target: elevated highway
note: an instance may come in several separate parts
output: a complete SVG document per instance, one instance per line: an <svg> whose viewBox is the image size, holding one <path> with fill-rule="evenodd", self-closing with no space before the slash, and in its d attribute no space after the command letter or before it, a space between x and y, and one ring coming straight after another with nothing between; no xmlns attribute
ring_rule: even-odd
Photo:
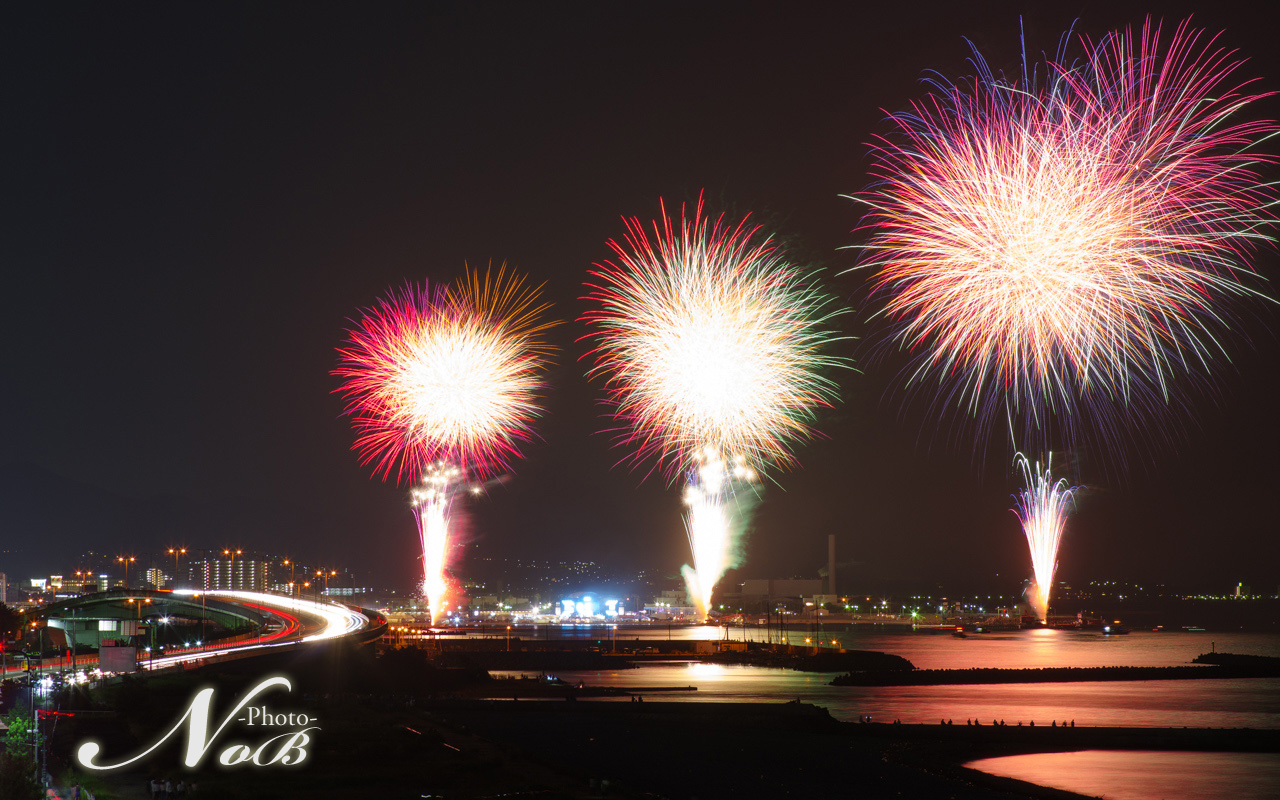
<svg viewBox="0 0 1280 800"><path fill-rule="evenodd" d="M366 641L379 637L386 628L386 620L374 612L322 599L307 599L261 592L176 590L118 590L64 600L41 610L25 635L28 643L46 655L34 670L44 672L97 667L98 654L76 654L77 648L93 650L110 641L137 647L137 669L153 670L208 661L247 657L328 640L347 639ZM184 626L188 633L175 639L171 630L157 640L153 638L161 625ZM27 671L26 665L5 664L4 673ZM59 655L50 657L50 649L56 649Z"/></svg>

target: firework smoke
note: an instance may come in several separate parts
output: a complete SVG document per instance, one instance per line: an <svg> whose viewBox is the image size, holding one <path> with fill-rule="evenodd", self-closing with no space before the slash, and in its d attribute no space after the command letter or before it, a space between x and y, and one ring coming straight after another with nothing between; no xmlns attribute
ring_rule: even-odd
<svg viewBox="0 0 1280 800"><path fill-rule="evenodd" d="M738 562L737 548L750 506L749 500L738 500L737 491L755 480L756 475L741 456L731 468L715 448L707 447L699 455L691 468L685 495L686 515L685 524L695 567L684 565L681 572L694 605L704 617L709 608L715 583L724 572Z"/></svg>

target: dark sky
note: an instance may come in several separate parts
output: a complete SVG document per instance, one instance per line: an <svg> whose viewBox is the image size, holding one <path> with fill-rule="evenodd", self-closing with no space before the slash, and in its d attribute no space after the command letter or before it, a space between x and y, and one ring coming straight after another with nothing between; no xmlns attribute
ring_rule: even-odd
<svg viewBox="0 0 1280 800"><path fill-rule="evenodd" d="M1111 1L1043 4L828 3L801 10L770 3L85 4L10 4L1 18L4 152L2 420L0 520L8 571L65 569L76 551L234 545L354 566L378 582L405 583L415 574L416 541L403 491L372 478L348 449L352 438L330 373L349 318L404 280L452 281L469 264L506 261L541 282L564 324L541 434L509 482L472 510L476 552L499 556L595 559L616 570L674 572L687 556L678 489L619 466L580 357L581 282L627 214L653 218L660 196L678 204L704 190L716 210L750 211L826 273L830 289L852 303L865 296L863 273L848 274L860 208L840 196L866 186L868 139L887 130L883 115L920 95L925 69L965 75L968 36L997 67L1016 65L1020 13L1032 49L1052 48L1068 24L1095 36L1156 9L1173 21L1190 14L1252 60L1243 71L1280 90L1275 17L1259 17L1255 3L1136 5ZM937 434L938 422L900 406L893 359L841 375L842 403L818 422L827 437L799 450L800 469L779 476L758 510L743 577L811 576L825 559L826 534L837 533L850 589L887 582L1012 591L1029 572L1024 542L1008 503L1017 483L1007 452L975 458L972 447ZM1059 574L1068 581L1121 578L1212 587L1243 579L1271 592L1278 582L1276 494L1276 306L1250 307L1252 348L1233 344L1234 367L1217 371L1217 393L1175 419L1174 444L1127 453L1132 468L1118 475L1106 453L1070 453L1073 481L1093 487L1070 522ZM843 323L864 345L874 337L862 306ZM1266 252L1256 266L1274 280L1278 258ZM1253 113L1277 116L1271 100Z"/></svg>

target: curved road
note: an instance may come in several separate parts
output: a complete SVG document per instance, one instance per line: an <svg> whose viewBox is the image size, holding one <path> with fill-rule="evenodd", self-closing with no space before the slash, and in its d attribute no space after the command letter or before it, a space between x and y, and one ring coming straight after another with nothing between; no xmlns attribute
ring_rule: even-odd
<svg viewBox="0 0 1280 800"><path fill-rule="evenodd" d="M268 652L278 648L366 633L372 633L387 623L380 615L329 602L323 602L266 593L239 591L206 591L203 595L248 607L265 616L267 620L258 636L243 637L234 642L218 643L183 649L169 649L165 656L154 658L139 658L138 669L159 669L231 655L238 657ZM70 666L64 659L46 659L37 672L53 672ZM97 655L86 655L75 658L77 669L96 664ZM202 593L196 590L174 590L173 594L179 596L194 596ZM3 670L22 672L24 667Z"/></svg>
<svg viewBox="0 0 1280 800"><path fill-rule="evenodd" d="M337 638L371 630L386 623L380 616L367 614L342 605L264 593L237 591L209 591L205 595L231 601L268 615L269 622L264 626L262 635L245 639L232 644L176 651L162 657L139 662L140 668L157 669L229 654L244 655L310 642ZM175 590L174 595L196 595L196 590Z"/></svg>

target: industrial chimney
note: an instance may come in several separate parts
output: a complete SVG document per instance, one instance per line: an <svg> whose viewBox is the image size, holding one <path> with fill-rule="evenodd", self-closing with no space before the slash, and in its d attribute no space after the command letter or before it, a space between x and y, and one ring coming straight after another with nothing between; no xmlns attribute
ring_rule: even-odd
<svg viewBox="0 0 1280 800"><path fill-rule="evenodd" d="M834 534L829 534L828 539L828 594L838 597L836 579L836 559L835 542L836 538Z"/></svg>

